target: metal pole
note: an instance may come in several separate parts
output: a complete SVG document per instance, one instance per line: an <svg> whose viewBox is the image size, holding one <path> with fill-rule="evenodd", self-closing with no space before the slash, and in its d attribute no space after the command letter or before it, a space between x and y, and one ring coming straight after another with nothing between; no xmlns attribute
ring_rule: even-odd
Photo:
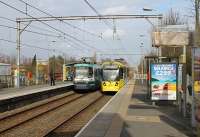
<svg viewBox="0 0 200 137"><path fill-rule="evenodd" d="M55 81L55 71L56 73L55 68L55 59L56 61L55 54L55 49L53 49L53 78ZM53 44L57 41L54 40L52 42ZM54 46L55 45L53 45L53 46Z"/></svg>
<svg viewBox="0 0 200 137"><path fill-rule="evenodd" d="M20 86L20 21L17 21L17 88L21 87Z"/></svg>
<svg viewBox="0 0 200 137"><path fill-rule="evenodd" d="M38 64L38 60L36 58L36 85L40 84L39 83L39 75Z"/></svg>
<svg viewBox="0 0 200 137"><path fill-rule="evenodd" d="M187 89L186 84L187 86L186 81L185 77L186 78L187 77L187 73L185 72L187 72L186 61L186 45L184 45L183 50L183 61L182 72L183 70L182 75L182 79L183 81L182 82L183 86L182 84L183 90L183 116L186 117L186 93Z"/></svg>
<svg viewBox="0 0 200 137"><path fill-rule="evenodd" d="M194 85L194 71L193 73L194 67L194 60L195 48L192 48L192 84L191 82L192 86L192 111L191 116L192 114L191 119L191 123L192 127L195 127L196 126L195 113L195 100Z"/></svg>
<svg viewBox="0 0 200 137"><path fill-rule="evenodd" d="M162 62L162 58L159 57L162 57L162 48L163 47L159 46L158 51L158 58L159 56L158 62Z"/></svg>
<svg viewBox="0 0 200 137"><path fill-rule="evenodd" d="M195 0L195 43L196 45L194 46L199 46L200 45L200 41L199 36L200 32L199 28L200 30L199 26L200 28L199 19L199 13L200 1L199 0Z"/></svg>
<svg viewBox="0 0 200 137"><path fill-rule="evenodd" d="M49 81L50 69L50 59L49 61L50 57L49 54L50 48L49 48L48 53L48 79ZM48 46L49 47L49 44Z"/></svg>
<svg viewBox="0 0 200 137"><path fill-rule="evenodd" d="M156 51L158 58L159 56L159 47L156 47Z"/></svg>
<svg viewBox="0 0 200 137"><path fill-rule="evenodd" d="M53 55L54 53L53 58L54 61L53 62L53 78L55 81L55 58L56 60L55 55L55 50L53 50Z"/></svg>
<svg viewBox="0 0 200 137"><path fill-rule="evenodd" d="M142 42L140 47L141 49L142 61L142 86L144 82L143 78L144 72L144 62L143 49L143 44Z"/></svg>

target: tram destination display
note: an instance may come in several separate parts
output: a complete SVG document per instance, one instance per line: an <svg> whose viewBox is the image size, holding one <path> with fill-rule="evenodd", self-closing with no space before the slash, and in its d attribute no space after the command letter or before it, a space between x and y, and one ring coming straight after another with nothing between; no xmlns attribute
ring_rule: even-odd
<svg viewBox="0 0 200 137"><path fill-rule="evenodd" d="M154 63L152 64L151 65L151 100L176 100L177 96L177 64L173 63Z"/></svg>

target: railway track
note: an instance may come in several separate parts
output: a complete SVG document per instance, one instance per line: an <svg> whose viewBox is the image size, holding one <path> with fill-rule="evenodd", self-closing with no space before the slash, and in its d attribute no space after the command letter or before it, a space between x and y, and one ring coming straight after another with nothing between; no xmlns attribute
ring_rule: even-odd
<svg viewBox="0 0 200 137"><path fill-rule="evenodd" d="M5 137L36 137L45 136L47 135L64 123L78 114L86 108L104 96L99 92L95 92L84 94L79 94L72 92L67 92L67 93L54 97L50 98L50 99L35 103L30 106L28 106L9 112L0 114L0 136Z"/></svg>
<svg viewBox="0 0 200 137"><path fill-rule="evenodd" d="M45 137L74 137L79 130L97 113L111 98L113 96L101 96L100 98L91 104L89 105L84 109L75 115L71 118L66 121L61 125L54 130L49 134Z"/></svg>

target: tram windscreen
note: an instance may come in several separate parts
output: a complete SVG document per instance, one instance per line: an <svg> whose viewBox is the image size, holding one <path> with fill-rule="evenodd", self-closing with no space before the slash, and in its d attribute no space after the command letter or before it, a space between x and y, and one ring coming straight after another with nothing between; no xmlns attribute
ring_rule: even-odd
<svg viewBox="0 0 200 137"><path fill-rule="evenodd" d="M76 66L75 77L80 78L87 78L85 77L89 78L92 78L93 76L93 68L91 67L77 67Z"/></svg>
<svg viewBox="0 0 200 137"><path fill-rule="evenodd" d="M103 80L106 81L114 81L118 80L119 76L119 69L103 69Z"/></svg>

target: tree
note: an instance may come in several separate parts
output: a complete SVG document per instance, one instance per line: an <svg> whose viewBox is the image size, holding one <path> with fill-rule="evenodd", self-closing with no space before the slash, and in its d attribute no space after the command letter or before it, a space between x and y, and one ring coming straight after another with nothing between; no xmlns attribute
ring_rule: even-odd
<svg viewBox="0 0 200 137"><path fill-rule="evenodd" d="M194 35L195 40L193 41L195 41L195 45L198 46L200 46L200 38L199 40L200 32L200 22L199 17L200 13L199 15L200 5L200 0L190 0L192 4L192 8L190 8L192 13L192 16L189 17L194 17L195 21L195 37Z"/></svg>
<svg viewBox="0 0 200 137"><path fill-rule="evenodd" d="M162 20L162 25L180 25L185 24L185 22L178 11L176 11L171 8L167 14L166 14Z"/></svg>
<svg viewBox="0 0 200 137"><path fill-rule="evenodd" d="M200 38L199 40L200 33L200 29L199 16L200 2L200 0L196 0L194 1L195 5L195 44L199 46L200 46Z"/></svg>
<svg viewBox="0 0 200 137"><path fill-rule="evenodd" d="M176 11L171 8L168 12L164 17L162 21L162 25L166 25L164 26L171 25L182 25L187 23L183 20L183 19L180 13ZM176 47L162 47L162 56L172 57L173 56L179 57L183 52L182 48Z"/></svg>

